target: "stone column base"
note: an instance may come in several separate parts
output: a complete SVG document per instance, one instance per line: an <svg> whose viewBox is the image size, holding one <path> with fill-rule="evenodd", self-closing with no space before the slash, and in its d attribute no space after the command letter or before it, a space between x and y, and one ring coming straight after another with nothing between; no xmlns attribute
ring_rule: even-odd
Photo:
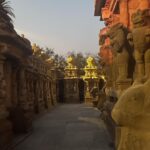
<svg viewBox="0 0 150 150"><path fill-rule="evenodd" d="M0 120L0 149L3 149L7 147L7 145L11 143L12 142L13 134L12 130L12 126L11 122L5 119L1 119L3 120Z"/></svg>

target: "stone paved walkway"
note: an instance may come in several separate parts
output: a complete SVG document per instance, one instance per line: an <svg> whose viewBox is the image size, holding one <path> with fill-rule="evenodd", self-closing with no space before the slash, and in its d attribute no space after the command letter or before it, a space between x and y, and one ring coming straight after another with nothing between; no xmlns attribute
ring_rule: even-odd
<svg viewBox="0 0 150 150"><path fill-rule="evenodd" d="M66 105L61 105L57 107L52 111L44 115L38 119L34 122L34 130L32 134L20 144L14 149L16 150L111 150L108 145L109 143L109 137L103 123L99 118L99 111L91 107L87 106L83 104L64 104Z"/></svg>

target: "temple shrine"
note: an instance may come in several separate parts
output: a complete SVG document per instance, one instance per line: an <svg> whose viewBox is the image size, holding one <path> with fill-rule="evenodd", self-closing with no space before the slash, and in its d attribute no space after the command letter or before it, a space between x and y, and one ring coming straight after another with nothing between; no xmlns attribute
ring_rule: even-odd
<svg viewBox="0 0 150 150"><path fill-rule="evenodd" d="M63 138L64 136L74 138L72 136L79 129L83 137L89 137L86 139L95 140L98 136L96 126L91 128L91 125L98 125L102 130L102 126L100 119L104 122L111 139L110 146L116 150L150 150L150 94L149 90L150 86L150 0L95 0L95 10L94 15L100 17L100 21L103 21L105 26L99 31L99 51L101 71L98 66L93 57L89 56L86 61L86 65L80 68L76 65L74 57L70 56L66 59L66 65L62 67L58 65L59 60L55 61L55 56L51 54L51 50L47 51L35 43L33 44L23 35L19 35L15 30L12 19L14 15L6 0L0 0L0 150L4 150L8 149L14 139L19 135L24 135L34 130L33 122L38 115L48 112L59 103L71 103L71 107L65 106L70 112L61 111L62 115L67 114L65 117L58 113L56 118L50 114L45 118L50 118L54 120L52 124L51 128L55 129L56 133L52 132L42 136L40 140L47 139L47 135L57 136L58 131L61 131L60 140L61 146L66 146L62 144L65 140L70 142L69 138ZM77 114L72 113L73 103L84 103L84 109L82 105L76 105L74 109L78 111ZM45 126L47 131L47 126L46 122L42 123L41 131L45 131ZM48 146L52 146L46 141L40 143L48 144L41 148L45 148ZM55 144L57 137L52 137L51 141ZM87 109L91 110L96 114L92 116ZM82 145L82 141L78 140L78 135L76 141ZM91 102L96 109L91 108ZM96 130L88 132L89 128ZM94 141L87 141L94 145ZM80 76L81 72L86 74ZM62 124L63 128L59 128ZM39 132L39 128L35 131ZM75 128L75 132L71 131ZM57 148L58 145L53 145ZM101 116L96 117L97 114ZM70 113L70 116L66 116Z"/></svg>
<svg viewBox="0 0 150 150"><path fill-rule="evenodd" d="M64 85L64 92L63 90L64 96L64 101L68 103L78 103L79 101L79 85L78 87L79 82L79 78L78 69L75 64L74 57L70 56L68 56L66 60L67 64L65 68L65 72Z"/></svg>
<svg viewBox="0 0 150 150"><path fill-rule="evenodd" d="M98 89L99 76L98 75L98 68L96 64L95 65L95 61L93 57L89 56L86 61L87 63L87 64L84 68L85 75L82 77L85 83L85 102L88 103L92 103L92 99L90 91L94 88L97 88Z"/></svg>

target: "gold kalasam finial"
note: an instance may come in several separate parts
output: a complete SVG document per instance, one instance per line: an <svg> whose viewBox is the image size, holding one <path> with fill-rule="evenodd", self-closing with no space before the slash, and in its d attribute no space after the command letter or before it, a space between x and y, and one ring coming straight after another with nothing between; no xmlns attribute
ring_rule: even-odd
<svg viewBox="0 0 150 150"><path fill-rule="evenodd" d="M86 78L98 78L98 72L97 74L98 70L97 67L95 63L95 59L93 57L89 56L86 61L87 63L87 64L84 69L85 73L84 78L83 76L84 80Z"/></svg>
<svg viewBox="0 0 150 150"><path fill-rule="evenodd" d="M89 56L86 61L87 63L87 67L90 68L92 67L96 67L94 58L90 56Z"/></svg>
<svg viewBox="0 0 150 150"><path fill-rule="evenodd" d="M67 59L67 63L73 63L73 57L71 56L70 55Z"/></svg>
<svg viewBox="0 0 150 150"><path fill-rule="evenodd" d="M67 65L67 67L70 68L74 68L75 67L74 62L74 58L72 56L68 56L67 61L66 59Z"/></svg>
<svg viewBox="0 0 150 150"><path fill-rule="evenodd" d="M68 56L67 60L66 58L67 65L65 69L65 77L68 78L77 78L77 68L74 63L74 57L72 56Z"/></svg>

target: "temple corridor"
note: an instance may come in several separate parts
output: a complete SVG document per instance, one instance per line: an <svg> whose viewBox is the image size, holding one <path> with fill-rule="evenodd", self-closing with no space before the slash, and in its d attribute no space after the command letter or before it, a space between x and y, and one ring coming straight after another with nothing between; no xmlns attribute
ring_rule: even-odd
<svg viewBox="0 0 150 150"><path fill-rule="evenodd" d="M56 108L49 112L44 114L34 121L34 129L31 134L14 148L13 150L110 150L112 149L108 146L110 141L109 138L108 134L103 123L100 119L99 116L100 114L98 110L92 107L88 106L84 104L65 104L61 105L58 105Z"/></svg>

